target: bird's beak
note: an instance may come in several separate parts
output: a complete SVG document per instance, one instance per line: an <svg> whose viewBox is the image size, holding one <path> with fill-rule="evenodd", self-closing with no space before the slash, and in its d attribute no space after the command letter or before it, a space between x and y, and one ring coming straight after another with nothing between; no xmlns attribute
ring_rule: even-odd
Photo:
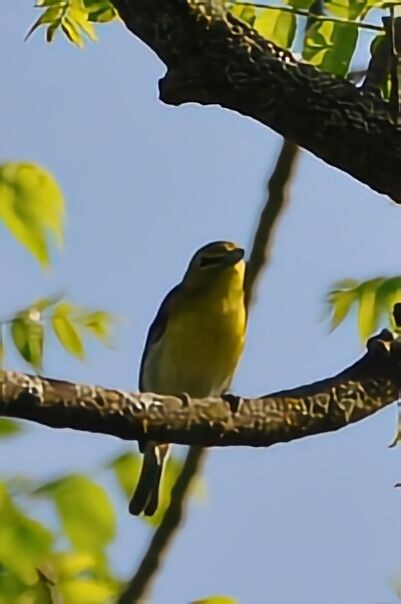
<svg viewBox="0 0 401 604"><path fill-rule="evenodd" d="M235 248L227 253L226 258L226 265L229 266L233 266L243 259L245 253L244 249L240 248Z"/></svg>

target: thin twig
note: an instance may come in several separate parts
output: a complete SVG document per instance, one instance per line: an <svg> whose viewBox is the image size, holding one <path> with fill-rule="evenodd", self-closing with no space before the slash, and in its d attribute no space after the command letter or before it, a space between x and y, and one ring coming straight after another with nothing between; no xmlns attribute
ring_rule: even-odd
<svg viewBox="0 0 401 604"><path fill-rule="evenodd" d="M268 197L260 216L259 223L254 236L253 244L247 266L247 273L245 291L247 309L251 306L255 299L255 292L262 270L269 262L275 231L280 217L288 204L288 191L296 166L296 161L300 150L292 141L284 140L275 166L268 183Z"/></svg>
<svg viewBox="0 0 401 604"><path fill-rule="evenodd" d="M205 449L197 447L190 447L181 472L171 492L171 501L159 526L155 531L148 548L141 562L137 571L125 590L120 597L117 604L133 604L138 602L150 592L157 575L174 537L184 518L190 489L196 476L200 471L205 458Z"/></svg>

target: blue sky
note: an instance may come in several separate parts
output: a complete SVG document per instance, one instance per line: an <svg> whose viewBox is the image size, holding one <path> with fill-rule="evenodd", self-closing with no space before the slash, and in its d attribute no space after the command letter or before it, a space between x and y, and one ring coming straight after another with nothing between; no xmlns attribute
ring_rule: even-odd
<svg viewBox="0 0 401 604"><path fill-rule="evenodd" d="M265 197L265 184L280 146L280 137L260 124L219 107L201 107L193 103L176 109L158 102L157 81L166 70L155 54L118 23L100 28L100 42L80 51L61 39L48 47L40 31L24 44L23 37L37 15L29 0L2 4L0 11L0 66L2 77L0 124L0 160L34 160L53 172L61 184L68 204L66 246L63 254L55 255L53 272L45 274L3 228L1 232L0 249L8 270L4 272L0 316L6 316L40 296L63 290L77 304L106 308L124 319L113 351L91 344L87 363L78 363L51 345L47 352L45 372L53 377L134 389L146 331L163 296L180 278L193 251L212 239L232 239L248 247ZM401 451L386 448L395 434L395 406L343 431L264 449L233 448L211 451L206 465L207 501L191 504L185 526L178 536L157 583L153 603L174 604L216 593L230 594L244 604L266 601L278 604L372 604L396 601L388 580L400 566L401 493L392 487L401 477ZM277 230L271 263L260 284L257 302L250 320L247 346L232 389L244 395L256 395L305 383L336 373L363 352L352 320L330 335L323 316L325 294L333 282L344 277L364 278L399 274L401 208L303 151L292 190L291 203ZM111 455L131 447L110 437L31 426L27 435L1 445L0 474L25 473L40 480L68 471L85 471L98 479L98 465ZM100 476L117 505L120 534L112 550L114 564L128 577L141 555L150 535L146 525L129 515L112 479ZM12 353L6 362L9 368L25 369ZM51 512L38 507L39 517Z"/></svg>

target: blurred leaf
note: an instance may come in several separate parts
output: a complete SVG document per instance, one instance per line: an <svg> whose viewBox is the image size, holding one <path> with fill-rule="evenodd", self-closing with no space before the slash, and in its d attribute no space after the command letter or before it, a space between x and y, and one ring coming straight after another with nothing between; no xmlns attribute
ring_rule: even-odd
<svg viewBox="0 0 401 604"><path fill-rule="evenodd" d="M387 326L394 330L397 329L392 316L393 305L397 302L401 302L401 276L389 278L378 277L364 282L359 282L352 280L347 280L334 285L327 298L332 315L331 328L335 329L349 314L353 305L358 304L358 331L363 342L376 330L380 319L385 316Z"/></svg>
<svg viewBox="0 0 401 604"><path fill-rule="evenodd" d="M22 593L26 591L26 584L22 581L13 573L7 568L1 565L0 586L0 604L7 604L18 602L17 597L21 596Z"/></svg>
<svg viewBox="0 0 401 604"><path fill-rule="evenodd" d="M296 29L296 19L295 14L278 10L267 8L260 12L256 18L253 25L260 35L276 44L282 48L287 49L291 47L294 40Z"/></svg>
<svg viewBox="0 0 401 604"><path fill-rule="evenodd" d="M117 594L116 588L111 583L92 580L81 580L69 581L65 581L60 585L59 590L63 602L70 604L111 604L115 602L115 598Z"/></svg>
<svg viewBox="0 0 401 604"><path fill-rule="evenodd" d="M378 286L382 283L382 279L378 280L373 280L360 285L358 291L359 306L358 313L358 330L361 338L364 342L369 336L373 334L377 327L378 320L378 316L376 302L376 293Z"/></svg>
<svg viewBox="0 0 401 604"><path fill-rule="evenodd" d="M105 343L109 343L112 329L112 324L114 320L111 314L104 311L95 311L93 312L82 312L79 317L79 323L83 326L93 335L101 341Z"/></svg>
<svg viewBox="0 0 401 604"><path fill-rule="evenodd" d="M13 436L17 434L21 434L23 430L21 424L13 420L5 418L0 418L0 438L8 437Z"/></svg>
<svg viewBox="0 0 401 604"><path fill-rule="evenodd" d="M346 24L328 21L319 21L313 23L305 33L304 47L302 54L304 60L319 67L322 70L337 75L343 76L348 72L350 63L355 50L358 38L358 24Z"/></svg>
<svg viewBox="0 0 401 604"><path fill-rule="evenodd" d="M4 482L7 491L11 497L22 495L24 496L29 495L33 488L33 480L24 475L14 474L7 478Z"/></svg>
<svg viewBox="0 0 401 604"><path fill-rule="evenodd" d="M97 551L95 552L58 552L53 555L53 563L58 579L58 583L60 587L60 591L65 595L63 591L63 585L68 582L67 592L70 591L68 586L79 581L95 581L99 584L103 591L106 590L115 592L117 587L121 583L111 576L108 566L108 560L106 555L102 552Z"/></svg>
<svg viewBox="0 0 401 604"><path fill-rule="evenodd" d="M51 598L51 594L46 586L38 580L34 585L28 586L7 568L3 567L1 578L0 604L55 604L55 601Z"/></svg>
<svg viewBox="0 0 401 604"><path fill-rule="evenodd" d="M26 516L15 506L4 486L0 484L0 516L1 528L0 551L0 563L13 572L24 584L31 585L37 582L38 578L36 567L49 555L53 540L51 533L38 522Z"/></svg>
<svg viewBox="0 0 401 604"><path fill-rule="evenodd" d="M26 361L36 369L40 369L42 365L44 332L43 326L39 321L29 318L29 316L21 314L12 320L10 328L12 339L15 346L22 357Z"/></svg>
<svg viewBox="0 0 401 604"><path fill-rule="evenodd" d="M401 301L401 277L393 277L395 278L382 279L377 288L375 300L377 309L376 311L378 316L385 315L390 315L390 327L393 331L397 331L398 327L395 323L392 312L395 304Z"/></svg>
<svg viewBox="0 0 401 604"><path fill-rule="evenodd" d="M93 553L87 552L59 552L54 555L55 564L60 581L64 578L68 579L75 578L81 574L95 569L98 562L97 558Z"/></svg>
<svg viewBox="0 0 401 604"><path fill-rule="evenodd" d="M191 602L191 604L238 604L238 600L234 598L232 598L228 596L224 596L220 595L222 596L214 596L203 599L196 600Z"/></svg>
<svg viewBox="0 0 401 604"><path fill-rule="evenodd" d="M138 481L142 464L142 455L128 452L120 455L109 462L106 466L113 470L120 486L127 499L130 499ZM163 474L161 485L158 509L154 516L141 516L142 519L153 526L158 526L170 502L171 491L182 469L183 464L182 460L173 457L169 457ZM206 497L206 485L202 478L197 477L192 487L192 495L196 495L198 499Z"/></svg>
<svg viewBox="0 0 401 604"><path fill-rule="evenodd" d="M115 535L115 510L105 490L98 484L81 475L71 475L59 480L45 484L37 490L35 494L49 497L55 504L65 533L74 547L83 551L95 551L100 550L110 543Z"/></svg>
<svg viewBox="0 0 401 604"><path fill-rule="evenodd" d="M300 9L303 10L307 10L311 7L315 0L286 0L286 2L285 3L294 8L298 10Z"/></svg>
<svg viewBox="0 0 401 604"><path fill-rule="evenodd" d="M247 5L242 5L238 3L230 7L230 12L236 17L240 19L252 27L256 16L256 11L254 7Z"/></svg>
<svg viewBox="0 0 401 604"><path fill-rule="evenodd" d="M142 462L142 456L138 454L127 452L120 455L110 461L107 465L107 467L111 468L114 472L120 487L125 495L128 499L132 496L135 486L139 478Z"/></svg>
<svg viewBox="0 0 401 604"><path fill-rule="evenodd" d="M20 312L28 313L35 310L41 313L51 307L58 303L62 299L62 295L60 294L58 295L51 296L44 298L38 299L28 307Z"/></svg>
<svg viewBox="0 0 401 604"><path fill-rule="evenodd" d="M43 168L33 164L23 163L9 163L0 165L0 218L17 240L27 248L44 267L49 265L47 238L48 232L52 234L57 244L61 246L63 242L63 232L64 200L60 189L52 175Z"/></svg>
<svg viewBox="0 0 401 604"><path fill-rule="evenodd" d="M333 330L340 325L349 313L352 305L357 301L356 293L352 287L340 289L341 284L337 284L334 289L329 292L328 297L328 301L332 315L330 329Z"/></svg>
<svg viewBox="0 0 401 604"><path fill-rule="evenodd" d="M52 323L54 331L58 339L65 350L77 358L82 359L85 357L85 351L81 335L72 318L71 319L71 314L75 309L75 307L68 303L61 303L55 307L52 317Z"/></svg>
<svg viewBox="0 0 401 604"><path fill-rule="evenodd" d="M341 18L350 20L354 20L356 19L366 12L366 7L367 3L366 0L330 0L324 3L325 8L335 15Z"/></svg>

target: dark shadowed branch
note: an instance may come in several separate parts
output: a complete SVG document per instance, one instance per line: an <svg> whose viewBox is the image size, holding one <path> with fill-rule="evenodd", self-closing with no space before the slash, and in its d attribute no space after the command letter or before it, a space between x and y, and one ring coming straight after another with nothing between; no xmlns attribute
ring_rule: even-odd
<svg viewBox="0 0 401 604"><path fill-rule="evenodd" d="M268 196L260 217L254 237L254 241L247 266L245 295L247 309L251 306L254 301L257 285L262 272L269 262L275 233L279 220L287 206L289 200L288 191L296 166L299 149L295 144L290 141L284 140L272 174L267 184Z"/></svg>
<svg viewBox="0 0 401 604"><path fill-rule="evenodd" d="M342 78L319 70L313 66L298 60L289 52L281 49L228 12L221 0L112 0L122 19L130 30L156 52L167 67L166 75L160 82L160 97L164 102L176 105L187 102L220 105L256 119L332 165L336 166L379 192L386 194L401 203L401 131L394 126L389 111L389 105L375 89L361 88Z"/></svg>

